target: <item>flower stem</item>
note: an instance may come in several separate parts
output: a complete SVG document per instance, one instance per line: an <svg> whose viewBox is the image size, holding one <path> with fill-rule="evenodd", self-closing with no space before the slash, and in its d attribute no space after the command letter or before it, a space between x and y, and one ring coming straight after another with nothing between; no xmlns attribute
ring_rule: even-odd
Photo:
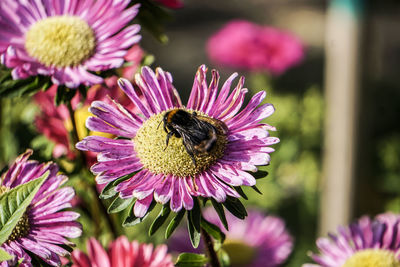
<svg viewBox="0 0 400 267"><path fill-rule="evenodd" d="M109 214L108 213L106 208L100 198L96 186L92 183L91 188L94 193L96 197L95 198L97 202L99 209L106 220L113 237L117 237L118 233L114 224ZM69 113L72 125L73 126L72 133L73 144L75 144L79 141L79 137L77 129L77 126L74 114L74 111L72 107L71 101L67 101L67 106ZM82 162L81 167L85 167L87 163L86 157L83 151L79 150L78 150Z"/></svg>
<svg viewBox="0 0 400 267"><path fill-rule="evenodd" d="M210 235L202 228L201 229L201 234L203 238L207 253L210 260L210 263L212 267L219 267L221 266L217 255L215 249L214 251L214 246L213 241Z"/></svg>

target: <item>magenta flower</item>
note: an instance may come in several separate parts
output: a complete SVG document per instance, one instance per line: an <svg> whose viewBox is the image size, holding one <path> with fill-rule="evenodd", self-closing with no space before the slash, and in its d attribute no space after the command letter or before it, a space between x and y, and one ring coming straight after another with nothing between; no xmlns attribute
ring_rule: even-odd
<svg viewBox="0 0 400 267"><path fill-rule="evenodd" d="M153 244L140 244L136 241L130 242L124 235L112 242L107 252L103 248L97 240L93 238L90 238L87 243L88 256L79 250L74 250L72 253L72 260L73 262L72 267L173 267L172 258L167 252L167 248L166 245L159 245L153 250Z"/></svg>
<svg viewBox="0 0 400 267"><path fill-rule="evenodd" d="M56 164L52 163L41 164L38 161L28 160L33 151L29 150L18 157L8 170L1 178L0 193L40 177L49 170L49 176L39 190L31 203L6 242L1 245L1 248L5 250L10 254L14 256L13 260L7 262L5 261L0 263L0 267L15 266L18 261L22 259L21 267L32 266L31 257L26 253L29 252L38 256L50 265L55 266L60 265L60 256L70 255L68 251L60 246L73 244L65 238L75 238L81 236L81 225L75 221L80 215L76 212L60 210L71 207L70 202L74 196L74 190L70 187L59 187L67 181L67 176L58 174L58 168Z"/></svg>
<svg viewBox="0 0 400 267"><path fill-rule="evenodd" d="M362 217L357 221L346 227L338 227L338 234L329 234L329 237L319 238L317 241L317 246L320 250L320 254L311 254L311 258L318 264L304 264L303 267L332 267L373 266L375 267L400 266L400 216L389 213L379 215L373 220L366 216Z"/></svg>
<svg viewBox="0 0 400 267"><path fill-rule="evenodd" d="M263 70L269 72L274 75L280 75L288 69L302 61L304 54L303 46L298 38L293 35L272 27L262 26L243 20L233 20L227 24L210 38L207 43L207 52L210 59L214 64L253 71L258 71Z"/></svg>
<svg viewBox="0 0 400 267"><path fill-rule="evenodd" d="M230 258L231 266L252 267L273 267L278 266L284 262L290 254L293 246L293 242L292 238L285 227L285 223L281 218L269 215L266 216L255 210L248 211L248 217L244 220L239 219L229 213L226 217L229 227L229 232L225 229L214 209L207 208L203 214L205 219L219 227L226 234L226 239L222 247L228 254ZM169 241L168 245L170 250L178 252L189 252L202 253L202 248L194 250L188 240L187 235L184 231L178 231Z"/></svg>
<svg viewBox="0 0 400 267"><path fill-rule="evenodd" d="M276 130L271 125L259 123L274 112L274 107L270 104L259 105L265 97L266 93L262 91L253 96L248 105L241 110L247 89L243 88L244 78L240 79L234 90L230 93L231 84L238 74L231 75L218 93L219 73L213 69L211 83L207 85L206 76L207 68L203 65L198 69L188 104L183 106L176 90L173 86L171 75L160 68L154 73L149 67L143 67L141 74L136 74L136 83L141 91L142 99L127 80L120 78L120 86L139 110L139 115L117 104L109 104L99 101L93 102L90 111L97 117L89 117L86 124L90 130L109 133L125 138L119 139L112 139L96 136L87 137L75 146L81 150L98 152L98 163L92 166L91 171L97 175L96 180L99 184L108 183L128 174L132 174L130 178L118 184L116 188L121 198L137 198L134 207L135 217L144 217L153 200L164 205L170 202L171 209L176 212L182 209L191 210L194 204L193 197L201 196L207 198L213 198L218 202L224 202L228 196L239 198L239 194L234 190L232 186L254 186L257 180L247 171L256 172L258 165L267 165L270 161L270 153L275 150L268 146L280 142L278 138L269 136L268 130ZM188 131L183 138L171 133L171 129L164 126L163 122L168 115L170 121L178 120L180 116L186 117L187 122L193 131ZM195 123L200 123L203 128L198 128ZM184 119L177 124L184 124ZM169 140L166 145L168 131Z"/></svg>
<svg viewBox="0 0 400 267"><path fill-rule="evenodd" d="M130 0L105 0L101 1L83 0L73 0L69 1L61 0L48 1L42 0L34 1L12 0L3 0L0 6L0 55L2 55L2 64L13 69L12 74L14 79L22 79L40 74L50 76L54 84L63 84L74 89L81 84L90 85L101 83L104 79L90 72L101 71L119 67L123 64L126 50L139 41L141 37L138 33L141 27L135 24L127 26L138 12L139 5L135 5L125 10Z"/></svg>

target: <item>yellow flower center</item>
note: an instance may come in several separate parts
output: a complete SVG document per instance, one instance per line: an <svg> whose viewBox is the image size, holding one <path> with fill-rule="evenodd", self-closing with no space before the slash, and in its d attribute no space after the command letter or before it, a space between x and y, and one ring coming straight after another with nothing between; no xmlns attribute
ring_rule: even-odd
<svg viewBox="0 0 400 267"><path fill-rule="evenodd" d="M241 240L228 239L223 243L222 247L228 254L229 256L231 265L236 266L249 266L253 261L257 253L256 248L250 246L242 242Z"/></svg>
<svg viewBox="0 0 400 267"><path fill-rule="evenodd" d="M378 249L365 249L367 250L358 251L348 259L342 267L400 267L400 262L397 258L394 252L388 250Z"/></svg>
<svg viewBox="0 0 400 267"><path fill-rule="evenodd" d="M96 45L96 41L94 33L92 29L87 23L87 22L78 17L65 15L63 16L56 16L43 19L32 25L26 34L25 38L25 47L29 55L36 59L41 63L47 66L65 67L78 65L90 57L94 51Z"/></svg>
<svg viewBox="0 0 400 267"><path fill-rule="evenodd" d="M19 238L27 236L29 232L30 228L29 222L29 218L27 214L27 211L25 211L25 212L22 216L17 223L17 224L10 235L6 241L7 242L13 241ZM0 185L0 196L6 192L10 190L8 189L10 188Z"/></svg>
<svg viewBox="0 0 400 267"><path fill-rule="evenodd" d="M168 147L166 143L167 134L163 127L163 117L167 111L154 115L144 122L142 126L138 131L134 139L135 150L142 164L150 171L157 174L172 174L178 177L193 177L197 174L207 169L219 159L223 156L227 140L225 134L218 134L216 143L210 151L195 155L196 166L193 162L192 159L186 150L182 138L178 138L173 135L169 140ZM186 110L189 113L194 111ZM202 116L207 116L201 113Z"/></svg>

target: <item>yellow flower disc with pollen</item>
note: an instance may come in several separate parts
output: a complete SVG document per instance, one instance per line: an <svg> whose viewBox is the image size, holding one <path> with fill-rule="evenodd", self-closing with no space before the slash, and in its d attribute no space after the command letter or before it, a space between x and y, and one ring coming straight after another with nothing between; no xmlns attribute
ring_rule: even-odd
<svg viewBox="0 0 400 267"><path fill-rule="evenodd" d="M216 143L210 151L199 155L195 155L196 165L194 165L191 157L187 152L183 143L183 139L175 137L174 135L170 137L168 147L166 144L166 140L167 134L163 127L163 117L167 111L154 115L144 122L142 126L138 131L133 141L134 141L135 150L142 164L153 173L160 174L172 174L178 177L193 177L197 174L207 169L224 155L224 151L227 141L226 136L222 134L218 134ZM194 111L186 110L188 112L192 112ZM203 116L207 115L201 114Z"/></svg>
<svg viewBox="0 0 400 267"><path fill-rule="evenodd" d="M46 66L53 66L60 67L75 66L81 63L90 57L94 51L96 45L96 41L94 33L92 29L87 23L87 22L76 16L54 16L39 21L30 27L25 37L25 47L29 55L38 60L38 61Z"/></svg>
<svg viewBox="0 0 400 267"><path fill-rule="evenodd" d="M400 267L400 262L392 251L380 249L368 249L359 251L349 258L342 267Z"/></svg>
<svg viewBox="0 0 400 267"><path fill-rule="evenodd" d="M227 239L223 244L222 248L226 251L229 256L230 259L230 263L235 266L248 266L252 263L256 256L257 251L256 248L250 246L244 243L243 241L239 240L233 240Z"/></svg>

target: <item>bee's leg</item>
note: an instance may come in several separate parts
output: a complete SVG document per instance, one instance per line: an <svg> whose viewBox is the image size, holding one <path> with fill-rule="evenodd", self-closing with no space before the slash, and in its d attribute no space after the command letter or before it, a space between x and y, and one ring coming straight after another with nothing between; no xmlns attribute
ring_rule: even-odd
<svg viewBox="0 0 400 267"><path fill-rule="evenodd" d="M168 146L169 142L169 138L175 133L171 131L169 132L168 133L166 139L166 145L164 149L165 150Z"/></svg>

